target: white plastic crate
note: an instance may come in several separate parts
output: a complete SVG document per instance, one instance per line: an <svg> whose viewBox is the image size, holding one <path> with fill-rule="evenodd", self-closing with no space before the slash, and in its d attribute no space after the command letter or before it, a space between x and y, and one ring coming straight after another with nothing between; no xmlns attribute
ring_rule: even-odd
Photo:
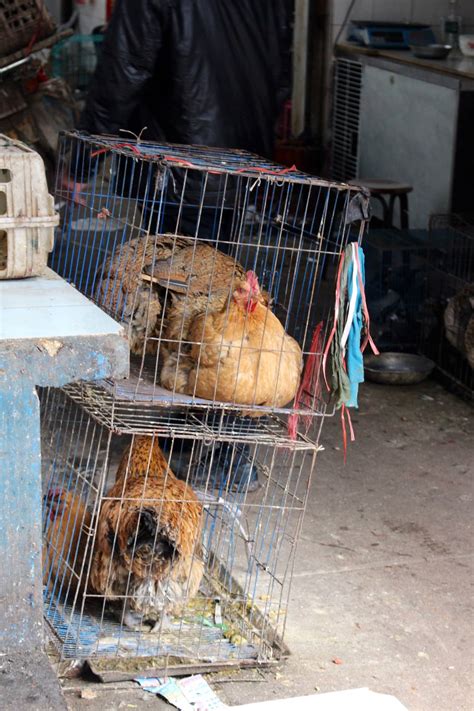
<svg viewBox="0 0 474 711"><path fill-rule="evenodd" d="M54 241L54 227L59 223L59 216L54 210L54 198L49 194L43 161L40 155L24 144L0 134L0 279L19 278L41 274L47 263L48 253L52 250Z"/></svg>

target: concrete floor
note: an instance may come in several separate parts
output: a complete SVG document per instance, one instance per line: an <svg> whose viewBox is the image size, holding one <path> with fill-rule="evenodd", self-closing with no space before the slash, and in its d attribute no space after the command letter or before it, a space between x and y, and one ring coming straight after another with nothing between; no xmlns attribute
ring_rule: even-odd
<svg viewBox="0 0 474 711"><path fill-rule="evenodd" d="M339 417L326 420L322 441L325 447L311 491L298 554L286 638L293 655L277 669L207 677L224 702L231 704L366 686L398 697L412 711L470 711L474 710L473 673L473 600L469 589L473 581L472 509L474 446L472 409L430 380L419 386L401 388L366 385L362 389L359 412L353 417L357 439L349 449L347 466L343 465ZM62 682L69 709L104 711L125 708L171 708L158 699L133 687L132 683L109 685L68 679ZM81 693L95 698L80 698Z"/></svg>

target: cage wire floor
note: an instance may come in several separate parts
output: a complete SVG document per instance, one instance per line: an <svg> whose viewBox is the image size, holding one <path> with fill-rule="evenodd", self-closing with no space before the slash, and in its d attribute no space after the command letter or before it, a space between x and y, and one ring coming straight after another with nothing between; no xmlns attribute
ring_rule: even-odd
<svg viewBox="0 0 474 711"><path fill-rule="evenodd" d="M103 604L92 600L85 603L82 609L75 609L46 590L44 594L45 616L53 645L61 649L61 659L108 658L103 667L115 666L123 672L132 671L140 666L174 669L174 673L187 674L189 669L205 666L246 666L277 661L289 653L276 631L257 608L240 600L221 603L219 585L207 575L199 594L187 607L182 617L169 617L158 633L136 631L123 627L110 611L104 612Z"/></svg>
<svg viewBox="0 0 474 711"><path fill-rule="evenodd" d="M170 393L166 391L168 399L163 398L162 407L155 401L136 401L123 396L126 385L103 382L96 384L82 383L67 385L64 389L68 396L87 411L97 422L117 432L143 434L153 434L164 437L199 439L217 438L226 442L257 443L272 445L288 444L292 450L305 449L317 446L320 426L315 428L316 442L299 431L294 439L289 434L287 422L283 415L267 414L261 417L242 417L238 411L233 412L222 402L220 409L210 410L206 407L200 410L196 406L195 401L186 396L182 396L187 405L185 410L181 404L171 405L169 399ZM325 411L321 411L321 416L316 419L322 427L323 418L334 415L334 406Z"/></svg>
<svg viewBox="0 0 474 711"><path fill-rule="evenodd" d="M164 408L186 408L222 410L238 413L242 411L242 405L230 402L213 401L168 390L156 383L156 361L151 358L146 358L143 363L137 358L132 356L130 363L130 376L124 381L103 381L104 388L117 399L126 402L142 403ZM302 409L300 413L312 416L329 416L334 414L334 408L329 412L326 402L313 396L311 409ZM283 415L293 411L293 407L272 408L272 413ZM253 405L252 410L259 411L264 415L269 409Z"/></svg>
<svg viewBox="0 0 474 711"><path fill-rule="evenodd" d="M131 630L121 624L119 616L110 605L86 595L80 605L67 604L60 592L44 590L44 613L50 634L50 638L61 659L102 659L101 669L113 669L120 672L124 678L140 669L166 669L167 673L186 674L204 668L253 666L276 662L290 653L282 640L286 608L279 598L281 590L273 600L266 584L256 585L263 592L255 595L255 602L250 602L241 585L209 552L207 568L198 596L189 602L182 617L168 616L158 633ZM239 566L233 560L232 571L244 580L248 561L242 559ZM209 532L209 519L217 520L222 512L207 510ZM202 499L202 492L197 491L198 496Z"/></svg>

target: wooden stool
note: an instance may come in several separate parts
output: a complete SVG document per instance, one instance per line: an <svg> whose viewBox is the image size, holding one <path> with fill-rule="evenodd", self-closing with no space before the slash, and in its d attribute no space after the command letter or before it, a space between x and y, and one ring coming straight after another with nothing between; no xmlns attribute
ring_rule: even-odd
<svg viewBox="0 0 474 711"><path fill-rule="evenodd" d="M365 187L370 191L371 197L378 200L382 206L383 214L383 227L389 228L393 227L395 203L398 197L399 202L400 222L400 229L409 229L408 193L414 190L412 186L406 183L393 182L395 181L358 178L353 180L348 181L350 185Z"/></svg>

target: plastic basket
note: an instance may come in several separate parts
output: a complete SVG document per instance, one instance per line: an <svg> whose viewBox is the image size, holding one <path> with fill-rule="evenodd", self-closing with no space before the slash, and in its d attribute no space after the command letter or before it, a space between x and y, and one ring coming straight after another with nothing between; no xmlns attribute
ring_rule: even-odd
<svg viewBox="0 0 474 711"><path fill-rule="evenodd" d="M0 0L0 56L6 56L29 46L53 33L55 29L55 23L45 6L44 0Z"/></svg>
<svg viewBox="0 0 474 711"><path fill-rule="evenodd" d="M48 192L43 160L37 153L23 144L0 134L0 279L17 278L38 275L45 269L48 254L53 248L54 228L58 223L58 216L55 212L53 198Z"/></svg>

